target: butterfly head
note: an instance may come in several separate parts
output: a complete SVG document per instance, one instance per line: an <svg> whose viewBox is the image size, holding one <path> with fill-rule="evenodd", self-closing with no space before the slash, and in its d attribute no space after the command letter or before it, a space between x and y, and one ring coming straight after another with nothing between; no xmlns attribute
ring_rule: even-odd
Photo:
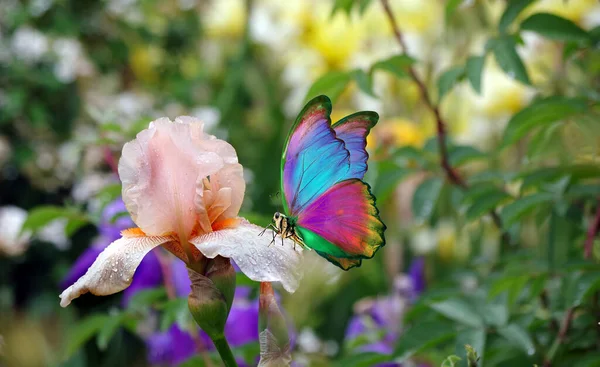
<svg viewBox="0 0 600 367"><path fill-rule="evenodd" d="M275 226L278 230L281 230L282 228L282 222L284 221L285 215L279 212L275 212L274 216L273 217L273 222Z"/></svg>

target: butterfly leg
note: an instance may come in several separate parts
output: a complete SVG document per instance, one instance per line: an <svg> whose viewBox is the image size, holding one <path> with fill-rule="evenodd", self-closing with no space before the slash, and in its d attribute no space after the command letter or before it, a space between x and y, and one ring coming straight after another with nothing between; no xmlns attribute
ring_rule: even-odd
<svg viewBox="0 0 600 367"><path fill-rule="evenodd" d="M277 231L277 229L272 223L270 224L263 229L264 230L259 233L259 236L261 236L265 233L267 229L271 228L275 231Z"/></svg>

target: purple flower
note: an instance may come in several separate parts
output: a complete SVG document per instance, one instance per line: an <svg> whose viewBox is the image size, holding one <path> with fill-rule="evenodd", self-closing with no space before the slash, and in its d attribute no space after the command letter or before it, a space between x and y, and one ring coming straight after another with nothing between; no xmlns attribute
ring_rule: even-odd
<svg viewBox="0 0 600 367"><path fill-rule="evenodd" d="M183 362L197 353L196 345L193 339L189 333L180 329L175 323L167 332L158 332L151 335L146 341L148 353L148 361L154 365L162 365L175 366Z"/></svg>
<svg viewBox="0 0 600 367"><path fill-rule="evenodd" d="M412 282L412 285L415 296L419 296L424 291L426 287L425 270L425 258L421 256L413 259L409 268L408 274Z"/></svg>
<svg viewBox="0 0 600 367"><path fill-rule="evenodd" d="M425 290L425 263L423 258L415 258L410 267L408 275L400 275L394 279L394 285L392 294L374 299L363 300L356 304L357 314L351 319L346 332L346 339L350 344L354 341L364 341L357 347L357 351L372 352L391 355L397 340L401 335L401 324L403 315L411 303ZM376 366L381 367L395 367L401 364L393 362L387 362Z"/></svg>
<svg viewBox="0 0 600 367"><path fill-rule="evenodd" d="M107 238L112 242L121 237L121 231L130 228L136 227L131 218L122 199L119 198L105 206L101 218L99 226L99 231L101 235Z"/></svg>

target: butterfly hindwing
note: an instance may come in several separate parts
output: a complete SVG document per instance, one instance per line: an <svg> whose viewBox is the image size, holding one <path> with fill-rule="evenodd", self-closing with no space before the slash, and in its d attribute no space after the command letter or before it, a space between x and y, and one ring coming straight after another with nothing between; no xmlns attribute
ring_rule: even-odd
<svg viewBox="0 0 600 367"><path fill-rule="evenodd" d="M384 233L386 227L379 218L379 212L375 205L375 199L366 183L358 179L349 179L340 182L330 188L315 200L298 216L297 223L300 233L307 230L320 237L335 247L334 249L320 241L305 241L308 246L320 252L324 252L334 257L352 259L371 258L378 249L385 244ZM312 246L315 242L320 246Z"/></svg>
<svg viewBox="0 0 600 367"><path fill-rule="evenodd" d="M300 213L312 202L337 182L346 178L350 167L350 155L343 141L337 137L331 126L330 116L331 112L331 101L325 96L319 96L310 101L304 108L291 129L282 158L282 190L284 194L284 207L288 215L296 216Z"/></svg>

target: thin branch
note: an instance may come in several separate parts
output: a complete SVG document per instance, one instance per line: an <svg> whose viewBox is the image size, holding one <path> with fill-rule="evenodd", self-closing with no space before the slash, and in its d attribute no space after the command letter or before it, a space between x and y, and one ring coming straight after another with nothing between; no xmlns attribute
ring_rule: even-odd
<svg viewBox="0 0 600 367"><path fill-rule="evenodd" d="M595 217L590 224L587 234L584 251L584 259L590 259L592 255L594 239L596 235L600 229L600 197L598 200L597 209Z"/></svg>
<svg viewBox="0 0 600 367"><path fill-rule="evenodd" d="M446 140L446 123L442 118L438 106L434 104L429 93L427 88L412 66L409 66L408 72L412 80L416 83L421 94L422 99L426 105L434 115L436 120L437 137L440 151L441 165L447 177L453 184L466 189L467 185L463 178L454 170L449 161ZM403 53L408 54L408 49L398 25L394 17L390 6L388 0L381 0L384 9L394 33L395 37L399 44Z"/></svg>
<svg viewBox="0 0 600 367"><path fill-rule="evenodd" d="M552 361L559 347L563 344L565 340L572 321L574 316L575 308L571 306L566 312L561 325L560 329L556 338L554 342L543 363L543 367L552 367Z"/></svg>
<svg viewBox="0 0 600 367"><path fill-rule="evenodd" d="M463 189L468 189L468 184L456 170L450 164L446 139L447 134L446 129L446 124L441 115L438 105L434 104L425 84L418 75L413 67L409 65L408 72L410 77L417 85L421 95L422 99L429 110L434 114L436 121L437 138L440 152L440 162L446 176L451 183ZM402 33L395 19L388 0L381 0L382 5L392 28L394 35L403 53L408 55L408 49L403 37ZM502 232L502 240L507 244L511 242L509 234L503 230L502 219L493 209L490 214L495 224Z"/></svg>

